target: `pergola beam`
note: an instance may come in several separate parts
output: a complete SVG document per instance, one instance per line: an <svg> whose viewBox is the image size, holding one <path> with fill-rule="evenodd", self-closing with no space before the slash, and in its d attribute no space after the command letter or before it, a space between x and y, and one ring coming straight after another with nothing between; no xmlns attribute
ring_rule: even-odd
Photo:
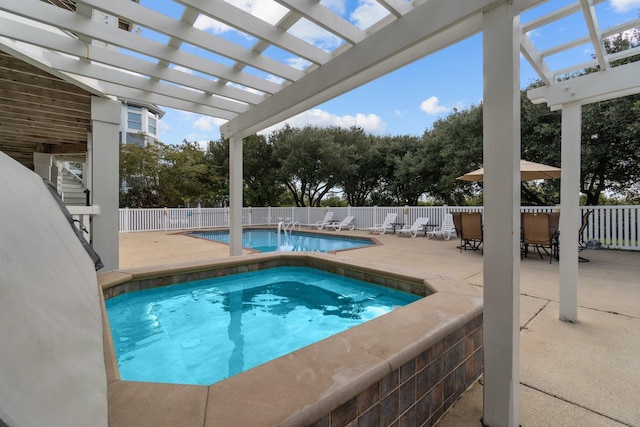
<svg viewBox="0 0 640 427"><path fill-rule="evenodd" d="M528 96L531 101L536 104L545 102L553 110L561 109L563 104L577 102L583 105L629 95L640 93L640 61L621 66L571 79L562 81L528 91Z"/></svg>
<svg viewBox="0 0 640 427"><path fill-rule="evenodd" d="M594 8L589 0L579 0L584 18L587 26L590 39L595 51L595 55L601 70L606 70L610 68L609 64L606 60L606 53L597 21L597 19Z"/></svg>

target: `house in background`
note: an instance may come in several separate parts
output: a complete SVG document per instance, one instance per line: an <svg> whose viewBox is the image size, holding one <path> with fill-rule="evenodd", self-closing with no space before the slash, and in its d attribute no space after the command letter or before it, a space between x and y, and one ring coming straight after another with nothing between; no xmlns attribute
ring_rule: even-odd
<svg viewBox="0 0 640 427"><path fill-rule="evenodd" d="M122 109L120 135L119 142L123 144L130 144L144 147L150 144L154 144L158 142L158 122L164 115L164 111L155 105L119 98L122 103Z"/></svg>

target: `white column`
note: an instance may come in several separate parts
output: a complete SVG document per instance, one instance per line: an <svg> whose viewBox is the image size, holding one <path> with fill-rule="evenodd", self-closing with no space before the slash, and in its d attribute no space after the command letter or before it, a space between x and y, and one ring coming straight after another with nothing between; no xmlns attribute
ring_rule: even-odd
<svg viewBox="0 0 640 427"><path fill-rule="evenodd" d="M483 420L485 425L496 427L519 425L519 381L520 243L520 176L519 171L520 149L519 39L519 19L511 3L505 3L483 14L483 64L484 86L483 120L484 206L484 265L483 269L484 291L484 411Z"/></svg>
<svg viewBox="0 0 640 427"><path fill-rule="evenodd" d="M242 234L243 182L243 171L242 138L235 136L230 139L229 148L230 178L230 199L229 203L230 213L230 256L242 255Z"/></svg>
<svg viewBox="0 0 640 427"><path fill-rule="evenodd" d="M53 161L53 154L33 152L34 168L34 172L43 178L51 181L51 172Z"/></svg>
<svg viewBox="0 0 640 427"><path fill-rule="evenodd" d="M119 148L120 102L109 99L93 96L91 105L92 123L92 132L88 142L92 175L92 181L91 197L94 205L99 205L100 213L92 220L92 245L105 266L100 272L118 269L119 263L119 237L118 232L119 210Z"/></svg>
<svg viewBox="0 0 640 427"><path fill-rule="evenodd" d="M560 320L577 322L578 253L578 232L580 225L578 221L580 217L579 198L581 158L580 154L581 136L581 117L582 109L580 104L576 102L562 105L562 118L561 139L562 143L561 154L561 213L559 222L560 238L560 247L561 253L559 271L560 282L559 286Z"/></svg>

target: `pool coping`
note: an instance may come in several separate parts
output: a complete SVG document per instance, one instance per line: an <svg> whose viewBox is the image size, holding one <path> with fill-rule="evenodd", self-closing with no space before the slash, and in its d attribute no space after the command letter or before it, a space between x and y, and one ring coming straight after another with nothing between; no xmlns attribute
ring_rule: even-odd
<svg viewBox="0 0 640 427"><path fill-rule="evenodd" d="M374 382L399 369L406 363L482 314L482 290L449 276L428 275L393 266L345 258L333 254L299 253L260 253L208 261L200 261L116 271L98 275L103 307L105 368L107 376L110 424L115 425L273 425L306 425L312 423L350 399L358 389ZM359 271L364 279L369 275L377 275L390 282L405 283L433 292L430 296L363 324L210 386L181 385L120 381L104 304L104 293L137 281L175 278L187 273L209 272L233 268L249 271L248 263L265 267L284 265L308 265L321 264L334 269Z"/></svg>

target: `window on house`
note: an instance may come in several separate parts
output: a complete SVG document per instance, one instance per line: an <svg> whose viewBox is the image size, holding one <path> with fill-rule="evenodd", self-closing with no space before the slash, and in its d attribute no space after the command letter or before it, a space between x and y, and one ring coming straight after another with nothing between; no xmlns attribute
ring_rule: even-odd
<svg viewBox="0 0 640 427"><path fill-rule="evenodd" d="M139 107L129 106L127 110L127 125L128 129L138 130L141 131L142 129L142 109Z"/></svg>
<svg viewBox="0 0 640 427"><path fill-rule="evenodd" d="M157 135L157 119L150 114L148 117L148 133L152 135Z"/></svg>

